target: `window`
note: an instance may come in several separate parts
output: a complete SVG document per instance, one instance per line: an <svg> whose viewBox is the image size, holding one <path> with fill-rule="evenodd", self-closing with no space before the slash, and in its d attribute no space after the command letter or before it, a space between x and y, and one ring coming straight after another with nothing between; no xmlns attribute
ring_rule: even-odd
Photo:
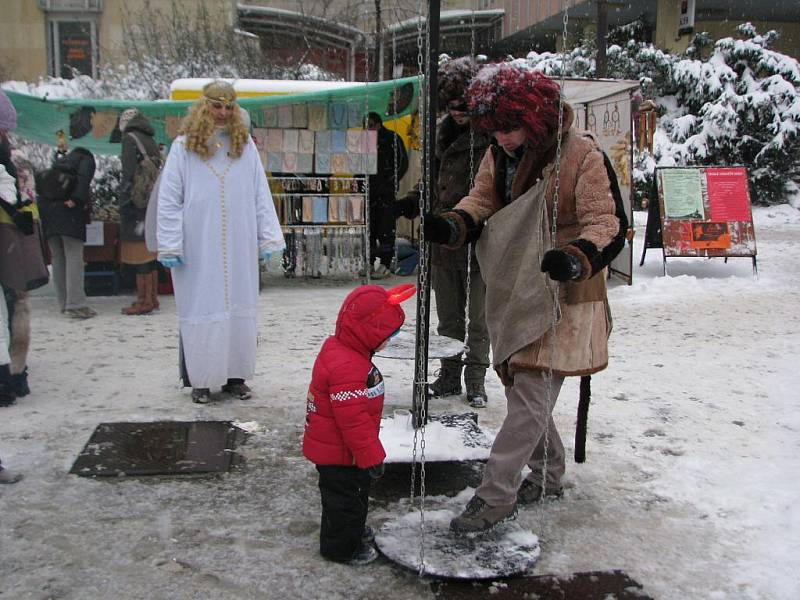
<svg viewBox="0 0 800 600"><path fill-rule="evenodd" d="M57 18L50 17L48 21L49 68L51 75L71 79L74 72L91 76L96 76L97 57L97 27L95 19Z"/></svg>

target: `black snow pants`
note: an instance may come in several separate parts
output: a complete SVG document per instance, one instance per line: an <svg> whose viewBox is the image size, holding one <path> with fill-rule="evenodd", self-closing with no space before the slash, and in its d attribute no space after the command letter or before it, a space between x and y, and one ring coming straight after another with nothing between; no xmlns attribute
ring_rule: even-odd
<svg viewBox="0 0 800 600"><path fill-rule="evenodd" d="M368 508L371 479L367 470L352 466L317 465L322 508L320 538L320 552L324 557L334 561L343 562L349 561L360 547L362 534L366 523Z"/></svg>

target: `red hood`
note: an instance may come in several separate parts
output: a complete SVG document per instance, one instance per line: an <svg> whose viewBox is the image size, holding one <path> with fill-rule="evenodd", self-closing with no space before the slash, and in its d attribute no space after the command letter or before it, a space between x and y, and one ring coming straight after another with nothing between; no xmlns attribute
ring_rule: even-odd
<svg viewBox="0 0 800 600"><path fill-rule="evenodd" d="M361 353L370 354L404 324L405 315L398 303L413 294L414 285L407 284L387 290L377 285L366 285L358 287L350 293L342 304L336 324L335 337L344 344Z"/></svg>

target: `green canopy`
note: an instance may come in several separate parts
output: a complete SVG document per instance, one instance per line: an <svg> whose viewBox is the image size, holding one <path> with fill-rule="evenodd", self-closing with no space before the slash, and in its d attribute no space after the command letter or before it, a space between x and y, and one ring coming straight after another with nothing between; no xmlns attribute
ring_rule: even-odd
<svg viewBox="0 0 800 600"><path fill-rule="evenodd" d="M45 99L5 90L18 113L18 126L13 132L23 138L55 146L58 131L63 131L70 147L82 146L97 154L115 155L120 152L117 119L122 110L132 107L138 108L150 121L154 128L156 141L168 145L172 142L167 132L172 124L185 115L192 101L141 101L102 99ZM342 88L298 94L240 98L238 103L249 112L254 127L263 126L263 107L285 104L314 103L360 103L364 105L364 112L376 112L389 120L409 115L417 108L419 85L417 76L387 81L364 83Z"/></svg>

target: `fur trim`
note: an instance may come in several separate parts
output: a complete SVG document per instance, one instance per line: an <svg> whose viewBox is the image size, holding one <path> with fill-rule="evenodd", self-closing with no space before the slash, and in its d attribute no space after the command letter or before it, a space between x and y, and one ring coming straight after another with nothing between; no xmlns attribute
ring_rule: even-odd
<svg viewBox="0 0 800 600"><path fill-rule="evenodd" d="M562 248L563 251L574 256L580 260L582 272L580 276L574 281L584 281L596 273L595 267L601 256L595 244L586 240L580 239L571 242Z"/></svg>

